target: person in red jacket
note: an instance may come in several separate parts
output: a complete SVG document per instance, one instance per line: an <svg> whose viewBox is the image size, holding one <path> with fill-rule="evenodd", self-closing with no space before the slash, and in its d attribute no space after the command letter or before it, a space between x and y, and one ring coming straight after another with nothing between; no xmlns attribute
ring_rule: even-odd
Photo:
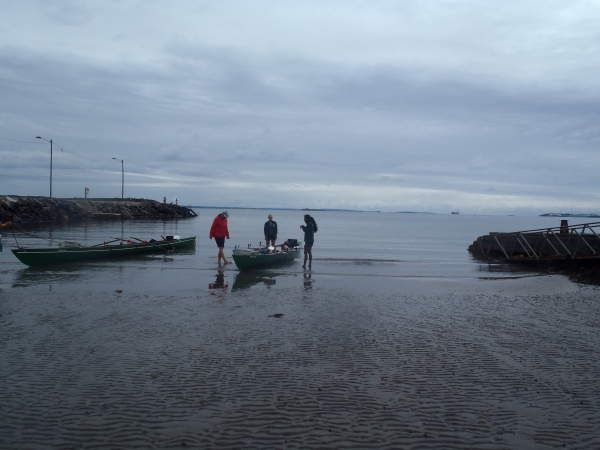
<svg viewBox="0 0 600 450"><path fill-rule="evenodd" d="M222 258L225 265L232 263L226 257L224 251L224 246L225 238L229 239L230 237L228 229L228 224L227 220L228 216L228 212L224 211L214 218L210 231L210 239L214 238L216 242L219 249L218 258L218 263L220 264Z"/></svg>

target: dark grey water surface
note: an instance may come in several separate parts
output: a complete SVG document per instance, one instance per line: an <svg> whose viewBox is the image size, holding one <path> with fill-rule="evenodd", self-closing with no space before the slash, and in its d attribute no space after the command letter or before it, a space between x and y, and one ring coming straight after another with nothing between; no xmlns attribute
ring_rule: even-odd
<svg viewBox="0 0 600 450"><path fill-rule="evenodd" d="M489 264L472 259L466 248L477 236L492 231L509 231L558 226L558 218L313 212L318 223L312 271L302 271L300 260L288 266L241 274L234 265L218 268L216 244L207 237L216 210L200 210L200 218L175 222L137 221L85 223L15 230L21 246L55 245L63 239L92 245L113 237L150 239L173 234L199 237L196 250L172 254L167 261L160 255L79 264L48 269L27 269L8 250L15 245L12 233L3 232L4 250L0 255L0 448L571 448L600 448L600 357L600 310L597 287L574 284L563 276ZM231 210L229 222L232 236L225 249L259 243L268 211ZM302 211L273 211L280 230L280 239L301 238Z"/></svg>
<svg viewBox="0 0 600 450"><path fill-rule="evenodd" d="M557 226L560 219L541 217L518 217L334 212L313 212L319 226L314 249L313 273L329 276L341 277L339 284L349 283L355 277L377 276L410 277L474 278L494 270L494 266L474 260L466 249L477 236L493 231L509 231ZM63 240L78 242L85 245L92 245L115 238L160 239L160 235L198 236L196 251L173 255L173 261L164 262L162 256L80 264L75 267L64 267L41 271L27 270L8 250L16 246L12 233L5 230L3 238L5 251L0 255L3 271L2 282L12 284L27 280L60 281L75 277L87 283L100 282L136 284L138 279L132 275L142 268L168 270L182 269L179 276L171 272L170 277L184 277L177 282L187 284L185 271L192 271L196 280L201 275L211 276L217 267L215 243L207 238L213 218L219 211L201 209L199 218L176 221L109 221L47 226L14 230L21 246L55 246ZM260 210L231 210L229 222L231 239L225 242L228 254L234 246L258 245L263 240L262 229L268 212ZM300 227L303 215L302 211L274 211L280 230L280 242L288 238L304 238ZM283 269L265 272L277 274L278 281L283 283L286 276L301 274L300 263ZM237 273L235 266L225 267L226 277L231 284Z"/></svg>

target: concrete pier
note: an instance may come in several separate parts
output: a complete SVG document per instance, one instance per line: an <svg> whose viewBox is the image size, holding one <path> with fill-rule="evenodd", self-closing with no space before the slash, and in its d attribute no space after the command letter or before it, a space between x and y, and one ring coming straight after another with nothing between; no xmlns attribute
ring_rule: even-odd
<svg viewBox="0 0 600 450"><path fill-rule="evenodd" d="M114 198L63 198L33 197L9 195L0 195L1 207L5 214L5 221L10 221L15 225L31 223L58 222L64 222L78 220L107 220L138 219L142 218L149 219L177 219L197 217L196 213L190 208L178 205L162 203L154 200L129 198L124 199Z"/></svg>

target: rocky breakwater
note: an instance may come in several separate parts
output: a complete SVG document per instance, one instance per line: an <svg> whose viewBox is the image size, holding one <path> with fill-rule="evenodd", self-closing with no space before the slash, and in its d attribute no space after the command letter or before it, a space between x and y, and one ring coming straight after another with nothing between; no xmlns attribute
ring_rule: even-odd
<svg viewBox="0 0 600 450"><path fill-rule="evenodd" d="M14 225L31 223L62 222L81 220L134 219L177 219L197 217L196 213L191 209L180 205L161 203L155 200L143 199L98 199L68 198L28 197L11 195L13 196L0 196L1 206L5 214L5 221L11 221Z"/></svg>

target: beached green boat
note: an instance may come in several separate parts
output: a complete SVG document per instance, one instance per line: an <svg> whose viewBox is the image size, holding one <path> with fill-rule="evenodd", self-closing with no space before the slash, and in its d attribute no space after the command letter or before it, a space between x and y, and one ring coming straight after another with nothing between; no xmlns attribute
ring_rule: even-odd
<svg viewBox="0 0 600 450"><path fill-rule="evenodd" d="M168 236L164 239L159 241L154 240L144 241L132 238L136 241L115 240L111 242L120 241L120 244L105 243L90 247L71 242L63 242L57 247L35 248L21 248L11 250L21 262L29 266L45 266L89 260L112 258L118 258L147 253L166 253L178 249L194 247L196 243L196 236L181 239L177 236Z"/></svg>
<svg viewBox="0 0 600 450"><path fill-rule="evenodd" d="M277 246L271 250L262 248L233 249L233 259L237 267L241 270L259 268L278 265L293 261L302 251L302 242L295 240L289 240L285 242L293 245L285 245Z"/></svg>

